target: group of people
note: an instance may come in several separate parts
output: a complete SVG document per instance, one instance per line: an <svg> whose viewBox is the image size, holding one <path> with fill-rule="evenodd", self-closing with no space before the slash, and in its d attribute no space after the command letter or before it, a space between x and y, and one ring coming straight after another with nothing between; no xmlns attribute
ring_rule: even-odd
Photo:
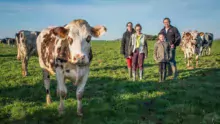
<svg viewBox="0 0 220 124"><path fill-rule="evenodd" d="M179 33L178 29L170 24L171 22L169 18L164 18L163 20L164 26L161 30L158 35L158 41L155 43L154 48L154 60L158 63L159 67L159 82L163 82L166 78L167 66L168 68L168 76L171 76L173 73L173 79L177 79L177 69L175 57L176 55L176 47L179 46L181 39L180 33ZM142 34L141 29L142 31L142 27L140 24L136 24L133 30L133 26L132 22L128 22L126 25L127 29L125 33L123 35L121 43L121 54L123 54L126 59L128 69L129 77L134 79L132 81L136 81L137 70L139 69L139 77L141 81L143 79L144 67L144 61L148 56L148 48L147 39L146 35Z"/></svg>

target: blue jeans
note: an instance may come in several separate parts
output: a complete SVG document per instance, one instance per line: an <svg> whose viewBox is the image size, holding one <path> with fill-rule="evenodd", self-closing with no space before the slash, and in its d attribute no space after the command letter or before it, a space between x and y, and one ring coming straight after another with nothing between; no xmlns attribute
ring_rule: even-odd
<svg viewBox="0 0 220 124"><path fill-rule="evenodd" d="M174 74L174 78L178 77L177 76L177 70L175 57L176 55L176 50L177 49L173 48L170 50L170 54L171 58L168 64L167 63L168 67L168 75L170 75Z"/></svg>
<svg viewBox="0 0 220 124"><path fill-rule="evenodd" d="M170 63L171 66L176 66L176 62L175 58L176 54L176 49L171 49L170 53L172 57L171 56Z"/></svg>

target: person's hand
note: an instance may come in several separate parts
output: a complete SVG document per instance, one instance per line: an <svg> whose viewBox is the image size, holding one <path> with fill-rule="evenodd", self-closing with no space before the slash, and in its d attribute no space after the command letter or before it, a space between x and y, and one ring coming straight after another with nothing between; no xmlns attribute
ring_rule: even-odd
<svg viewBox="0 0 220 124"><path fill-rule="evenodd" d="M174 48L174 44L171 44L171 48Z"/></svg>

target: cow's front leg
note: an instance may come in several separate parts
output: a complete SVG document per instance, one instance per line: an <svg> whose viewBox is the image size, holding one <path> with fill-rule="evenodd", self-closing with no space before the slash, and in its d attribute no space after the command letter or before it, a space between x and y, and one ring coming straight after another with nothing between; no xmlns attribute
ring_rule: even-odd
<svg viewBox="0 0 220 124"><path fill-rule="evenodd" d="M50 91L50 76L48 71L44 69L43 70L43 74L44 86L46 90L46 101L47 105L51 104L51 100Z"/></svg>
<svg viewBox="0 0 220 124"><path fill-rule="evenodd" d="M211 49L212 48L208 47L208 55L211 55Z"/></svg>
<svg viewBox="0 0 220 124"><path fill-rule="evenodd" d="M196 55L196 68L200 67L198 66L199 60L199 55Z"/></svg>
<svg viewBox="0 0 220 124"><path fill-rule="evenodd" d="M187 55L185 51L184 54L185 62L187 65Z"/></svg>
<svg viewBox="0 0 220 124"><path fill-rule="evenodd" d="M29 57L25 55L26 56L22 58L22 73L23 77L27 76L28 74L27 68L28 64L28 59Z"/></svg>
<svg viewBox="0 0 220 124"><path fill-rule="evenodd" d="M62 64L58 65L60 64L57 64L56 69L57 85L57 94L60 98L60 103L58 108L59 114L63 114L64 112L64 101L63 101L65 98L67 94L67 89L65 84L64 75L63 65Z"/></svg>
<svg viewBox="0 0 220 124"><path fill-rule="evenodd" d="M85 74L81 80L79 80L79 82L77 86L76 94L77 100L77 115L79 116L83 116L82 107L82 99L84 91L84 88L86 84L88 78L89 72L90 71L86 71Z"/></svg>
<svg viewBox="0 0 220 124"><path fill-rule="evenodd" d="M17 45L17 60L21 60L21 56L20 53L21 55L20 51L20 47L21 46Z"/></svg>

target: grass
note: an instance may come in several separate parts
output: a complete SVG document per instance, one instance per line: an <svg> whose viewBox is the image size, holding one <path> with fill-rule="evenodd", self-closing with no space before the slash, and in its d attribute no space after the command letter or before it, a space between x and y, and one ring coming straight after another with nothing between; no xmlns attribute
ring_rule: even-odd
<svg viewBox="0 0 220 124"><path fill-rule="evenodd" d="M145 62L145 67L144 80L133 82L128 79L127 70L125 60L120 53L120 42L93 42L92 46L94 54L94 58L91 65L90 75L86 87L83 99L84 117L81 118L76 115L76 101L75 88L71 82L67 82L68 90L68 96L65 101L66 109L64 116L58 116L57 108L59 103L59 99L56 95L56 82L55 77L52 77L51 88L51 93L53 102L50 106L46 106L45 101L45 91L42 79L42 72L36 56L30 59L28 68L30 76L23 78L21 75L21 62L16 60L16 48L0 44L0 123L29 124L116 124L220 124L220 42L213 42L212 55L210 56L201 57L199 65L201 67L193 70L187 70L184 61L183 54L178 48L177 53L177 59L179 74L179 79L175 81L169 79L163 83L158 83L158 68L153 59L153 41L148 41L150 50L149 57Z"/></svg>

